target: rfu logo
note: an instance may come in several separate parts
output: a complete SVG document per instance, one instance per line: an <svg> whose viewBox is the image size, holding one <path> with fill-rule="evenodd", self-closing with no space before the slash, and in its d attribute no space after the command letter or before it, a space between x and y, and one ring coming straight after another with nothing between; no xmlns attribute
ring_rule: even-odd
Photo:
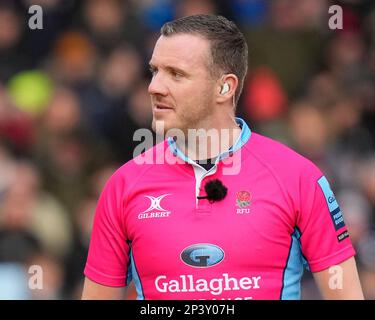
<svg viewBox="0 0 375 320"><path fill-rule="evenodd" d="M240 207L238 208L237 209L237 214L246 214L250 213L250 209L249 207L251 204L252 196L250 192L245 190L240 191L236 192L236 206Z"/></svg>
<svg viewBox="0 0 375 320"><path fill-rule="evenodd" d="M161 207L161 200L162 200L167 196L171 194L165 194L158 197L155 197L146 195L145 197L149 199L151 202L150 207L138 215L138 219L156 218L160 218L169 217L169 216L171 212Z"/></svg>

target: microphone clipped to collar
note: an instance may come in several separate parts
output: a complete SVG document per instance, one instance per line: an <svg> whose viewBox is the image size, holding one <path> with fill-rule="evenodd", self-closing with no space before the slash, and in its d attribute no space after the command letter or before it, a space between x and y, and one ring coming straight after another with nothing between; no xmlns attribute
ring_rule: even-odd
<svg viewBox="0 0 375 320"><path fill-rule="evenodd" d="M206 199L211 203L212 203L216 201L220 201L226 197L227 193L227 187L225 187L221 181L217 179L215 179L207 182L204 187L205 191L207 195L205 196L198 196L197 199Z"/></svg>

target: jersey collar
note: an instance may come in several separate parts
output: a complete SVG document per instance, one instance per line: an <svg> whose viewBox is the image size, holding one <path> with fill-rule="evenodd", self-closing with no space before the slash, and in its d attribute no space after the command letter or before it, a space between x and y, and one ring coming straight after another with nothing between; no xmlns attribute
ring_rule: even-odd
<svg viewBox="0 0 375 320"><path fill-rule="evenodd" d="M244 144L249 140L251 135L251 131L249 127L243 119L236 117L235 119L237 124L241 127L241 134L237 139L234 145L228 150L220 154L216 159L215 164L222 160L226 158L238 150L241 149ZM196 162L185 155L178 147L176 143L172 137L168 137L168 144L171 152L176 156L180 158L184 161L195 166L199 166Z"/></svg>

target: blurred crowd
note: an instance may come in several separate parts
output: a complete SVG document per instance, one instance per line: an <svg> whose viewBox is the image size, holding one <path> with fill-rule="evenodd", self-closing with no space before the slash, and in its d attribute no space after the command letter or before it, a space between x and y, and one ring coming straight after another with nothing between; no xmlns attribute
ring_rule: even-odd
<svg viewBox="0 0 375 320"><path fill-rule="evenodd" d="M336 194L357 253L357 260L366 299L375 299L375 56L375 4L373 0L173 0L0 0L0 299L78 299L82 289L83 274L96 202L105 182L114 170L130 159L137 144L132 138L134 130L150 126L152 115L147 89L149 81L148 62L161 25L168 20L197 13L217 13L234 20L245 34L249 47L249 71L237 114L246 119L253 130L283 142L315 162L326 174ZM338 3L343 9L344 29L330 31L328 7ZM40 265L43 269L43 290L31 290L27 287L30 265ZM43 30L30 30L28 8L35 3L43 8ZM308 272L303 281L302 298L307 299L320 298L312 277Z"/></svg>

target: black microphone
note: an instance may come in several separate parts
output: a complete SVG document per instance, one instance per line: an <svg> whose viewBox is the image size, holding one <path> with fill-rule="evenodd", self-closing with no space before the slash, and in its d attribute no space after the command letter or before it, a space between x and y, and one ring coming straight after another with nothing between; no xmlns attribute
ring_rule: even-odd
<svg viewBox="0 0 375 320"><path fill-rule="evenodd" d="M197 199L205 199L209 200L210 203L224 199L227 194L227 187L225 187L221 181L217 179L215 179L207 182L204 187L205 191L207 195L205 196L198 196Z"/></svg>

